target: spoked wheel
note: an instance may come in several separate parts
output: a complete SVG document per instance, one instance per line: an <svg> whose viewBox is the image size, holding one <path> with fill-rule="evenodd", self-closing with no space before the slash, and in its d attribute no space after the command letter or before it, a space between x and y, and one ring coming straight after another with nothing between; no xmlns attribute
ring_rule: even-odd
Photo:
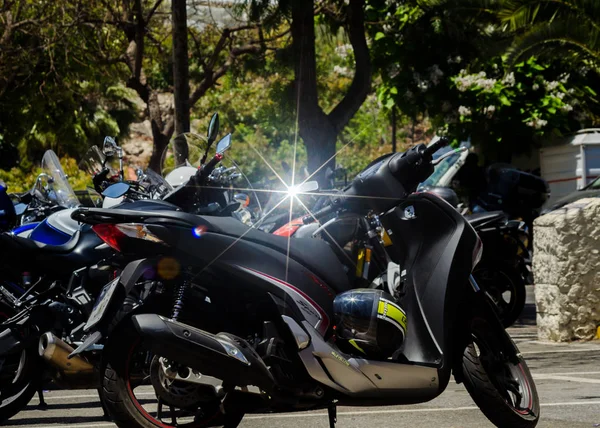
<svg viewBox="0 0 600 428"><path fill-rule="evenodd" d="M522 312L525 305L526 295L526 291L524 282L520 275L513 269L508 266L497 265L499 266L482 266L475 270L473 274L478 284L492 302L495 309L504 326L509 327L516 321Z"/></svg>
<svg viewBox="0 0 600 428"><path fill-rule="evenodd" d="M26 349L21 352L4 357L0 357L0 423L4 422L18 413L26 406L39 388L41 381L42 366L36 353L36 349ZM12 312L10 307L2 302L0 302L0 322L6 320Z"/></svg>
<svg viewBox="0 0 600 428"><path fill-rule="evenodd" d="M526 363L520 355L510 358L510 351L490 326L488 322L482 319L475 319L471 325L472 343L468 345L464 352L463 359L463 372L465 385L472 398L488 419L498 427L532 428L536 426L539 419L540 407L536 387Z"/></svg>
<svg viewBox="0 0 600 428"><path fill-rule="evenodd" d="M187 427L191 428L218 427L236 428L244 415L224 415L221 411L220 382L214 378L204 377L199 373L148 351L132 325L128 323L123 328L107 350L107 362L103 382L103 394L107 409L114 422L120 427Z"/></svg>

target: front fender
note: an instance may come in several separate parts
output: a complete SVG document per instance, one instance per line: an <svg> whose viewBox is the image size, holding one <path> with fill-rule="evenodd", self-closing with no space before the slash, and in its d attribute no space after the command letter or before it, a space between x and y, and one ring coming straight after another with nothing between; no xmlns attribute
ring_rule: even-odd
<svg viewBox="0 0 600 428"><path fill-rule="evenodd" d="M476 318L482 318L486 320L503 343L505 349L510 355L507 356L518 363L518 357L519 351L511 339L496 312L491 301L479 288L473 277L471 276L471 283L469 292L465 293L465 297L458 311L458 318L452 333L452 366L453 374L457 383L462 383L462 361L465 348L472 342L471 327L471 322Z"/></svg>
<svg viewBox="0 0 600 428"><path fill-rule="evenodd" d="M23 339L19 333L14 329L9 328L5 328L4 331L0 332L0 357L2 357L22 351L25 347Z"/></svg>

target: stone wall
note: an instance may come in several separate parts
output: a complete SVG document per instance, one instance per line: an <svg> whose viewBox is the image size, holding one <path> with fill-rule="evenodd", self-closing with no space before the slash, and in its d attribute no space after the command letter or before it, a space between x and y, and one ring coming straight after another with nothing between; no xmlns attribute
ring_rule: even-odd
<svg viewBox="0 0 600 428"><path fill-rule="evenodd" d="M538 332L539 338L543 340L566 341L581 339L594 339L600 320L600 198L580 200L565 207L538 218L534 223L534 244L533 263Z"/></svg>

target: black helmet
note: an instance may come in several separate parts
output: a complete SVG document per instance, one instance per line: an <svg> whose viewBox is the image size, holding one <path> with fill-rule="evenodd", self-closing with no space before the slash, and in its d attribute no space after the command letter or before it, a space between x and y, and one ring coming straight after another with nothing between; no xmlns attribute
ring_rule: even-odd
<svg viewBox="0 0 600 428"><path fill-rule="evenodd" d="M407 321L406 314L391 295L380 290L366 289L356 289L337 295L333 301L335 322L336 342L342 351L353 354L357 354L371 358L389 358L403 343L407 329Z"/></svg>

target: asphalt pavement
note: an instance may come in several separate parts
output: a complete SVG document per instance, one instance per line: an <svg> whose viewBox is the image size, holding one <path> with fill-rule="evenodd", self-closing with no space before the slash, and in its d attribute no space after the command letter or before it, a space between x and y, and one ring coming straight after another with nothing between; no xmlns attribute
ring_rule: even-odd
<svg viewBox="0 0 600 428"><path fill-rule="evenodd" d="M538 427L567 428L600 427L600 341L563 344L545 343L537 341L534 321L535 309L530 295L526 312L518 325L508 330L522 352L535 379L541 403L541 419ZM416 405L367 408L356 408L338 407L338 428L394 427L493 427L474 404L464 387L451 381L446 391L439 397L427 403ZM99 428L115 426L103 419L97 392L93 390L79 391L50 391L45 394L48 405L46 409L39 409L39 400L35 397L26 409L5 426L69 428ZM328 419L325 411L288 414L260 415L247 416L241 424L241 428L299 428L303 427L328 428Z"/></svg>

